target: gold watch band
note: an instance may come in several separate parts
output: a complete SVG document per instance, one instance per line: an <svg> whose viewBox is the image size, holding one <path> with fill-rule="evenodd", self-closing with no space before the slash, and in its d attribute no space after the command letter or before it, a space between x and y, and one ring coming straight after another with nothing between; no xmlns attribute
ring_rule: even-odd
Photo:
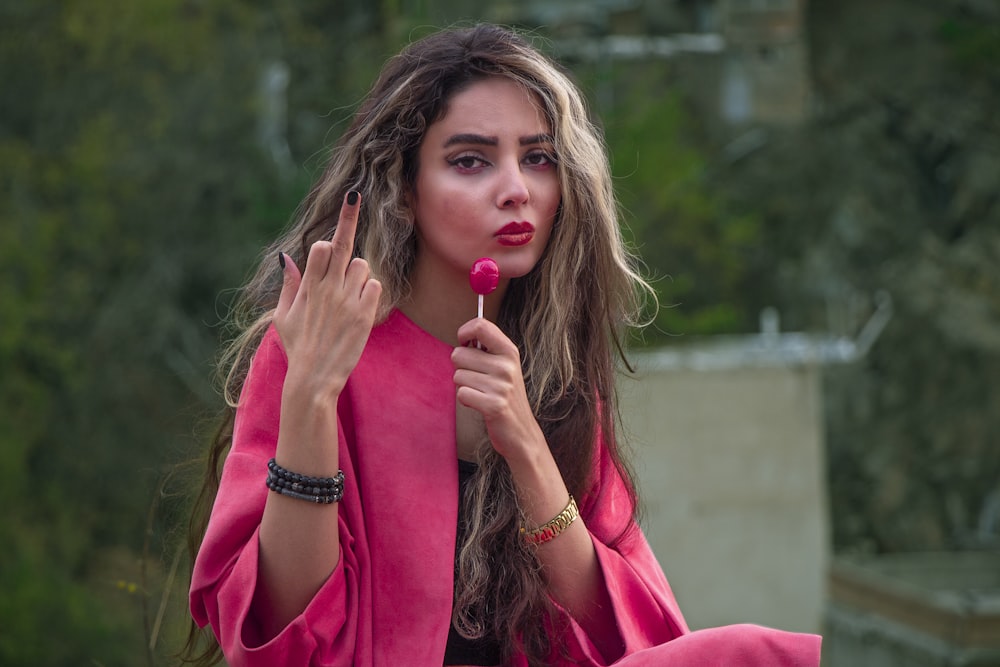
<svg viewBox="0 0 1000 667"><path fill-rule="evenodd" d="M523 537L529 544L538 545L552 540L568 528L579 516L579 511L574 498L570 495L568 504L562 511L551 520L535 529L529 530L522 526L520 532Z"/></svg>

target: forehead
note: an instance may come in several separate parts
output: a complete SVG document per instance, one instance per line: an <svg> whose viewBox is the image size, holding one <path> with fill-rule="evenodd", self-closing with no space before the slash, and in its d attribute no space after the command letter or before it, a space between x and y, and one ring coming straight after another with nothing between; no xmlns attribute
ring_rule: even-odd
<svg viewBox="0 0 1000 667"><path fill-rule="evenodd" d="M521 136L549 134L551 130L542 106L536 94L517 82L501 77L492 77L476 81L455 93L447 103L445 114L428 128L428 135L460 131L494 135L510 133Z"/></svg>

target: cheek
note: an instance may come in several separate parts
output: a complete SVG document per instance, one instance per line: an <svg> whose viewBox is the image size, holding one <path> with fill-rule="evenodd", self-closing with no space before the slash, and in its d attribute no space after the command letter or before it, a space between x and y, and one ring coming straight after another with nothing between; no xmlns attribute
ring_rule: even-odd
<svg viewBox="0 0 1000 667"><path fill-rule="evenodd" d="M455 231L462 231L475 232L481 226L484 215L484 208L481 197L477 197L470 188L452 190L447 197L442 197L439 203L438 214L440 220L445 221L448 227Z"/></svg>
<svg viewBox="0 0 1000 667"><path fill-rule="evenodd" d="M562 203L561 192L557 185L552 191L547 199L546 208L552 221L558 216Z"/></svg>
<svg viewBox="0 0 1000 667"><path fill-rule="evenodd" d="M557 193L552 199L548 207L548 237L546 240L546 246L548 246L555 232L555 228L561 212L561 196Z"/></svg>
<svg viewBox="0 0 1000 667"><path fill-rule="evenodd" d="M459 207L468 207L474 199L469 183L455 179L441 178L434 182L432 187L426 188L423 199L429 207L440 213L448 213Z"/></svg>
<svg viewBox="0 0 1000 667"><path fill-rule="evenodd" d="M561 191L557 187L552 197L552 209L554 215L560 210L562 202Z"/></svg>
<svg viewBox="0 0 1000 667"><path fill-rule="evenodd" d="M433 198L424 198L416 212L418 228L424 236L430 236L438 238L447 237L454 243L468 234L473 234L476 230L477 221L481 218L481 207L478 207L468 191L456 190L454 191L438 191Z"/></svg>
<svg viewBox="0 0 1000 667"><path fill-rule="evenodd" d="M562 191L560 178L556 173L552 173L550 179L545 186L545 194L549 209L555 212L559 208L562 200L561 191Z"/></svg>

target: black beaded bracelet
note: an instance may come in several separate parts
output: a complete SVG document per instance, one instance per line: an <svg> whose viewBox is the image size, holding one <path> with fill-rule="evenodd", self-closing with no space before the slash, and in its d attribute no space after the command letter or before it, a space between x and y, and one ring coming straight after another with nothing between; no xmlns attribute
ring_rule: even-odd
<svg viewBox="0 0 1000 667"><path fill-rule="evenodd" d="M268 463L269 476L285 481L292 490L299 491L306 491L313 488L319 489L316 493L344 486L344 476L342 471L338 471L337 475L333 477L312 477L293 472L281 467L273 457Z"/></svg>
<svg viewBox="0 0 1000 667"><path fill-rule="evenodd" d="M268 461L268 474L266 482L267 487L272 491L292 498L320 504L331 504L342 500L344 489L344 474L340 470L335 477L311 477L292 472L282 467L273 458Z"/></svg>

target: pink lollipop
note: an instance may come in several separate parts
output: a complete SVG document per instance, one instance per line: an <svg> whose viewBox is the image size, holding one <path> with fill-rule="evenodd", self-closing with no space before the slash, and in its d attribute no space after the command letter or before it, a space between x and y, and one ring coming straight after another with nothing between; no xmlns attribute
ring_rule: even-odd
<svg viewBox="0 0 1000 667"><path fill-rule="evenodd" d="M478 302L478 317L483 317L483 296L490 293L495 290L498 284L499 276L499 269L495 261L490 258L480 258L474 262L469 275L470 286L479 295Z"/></svg>

